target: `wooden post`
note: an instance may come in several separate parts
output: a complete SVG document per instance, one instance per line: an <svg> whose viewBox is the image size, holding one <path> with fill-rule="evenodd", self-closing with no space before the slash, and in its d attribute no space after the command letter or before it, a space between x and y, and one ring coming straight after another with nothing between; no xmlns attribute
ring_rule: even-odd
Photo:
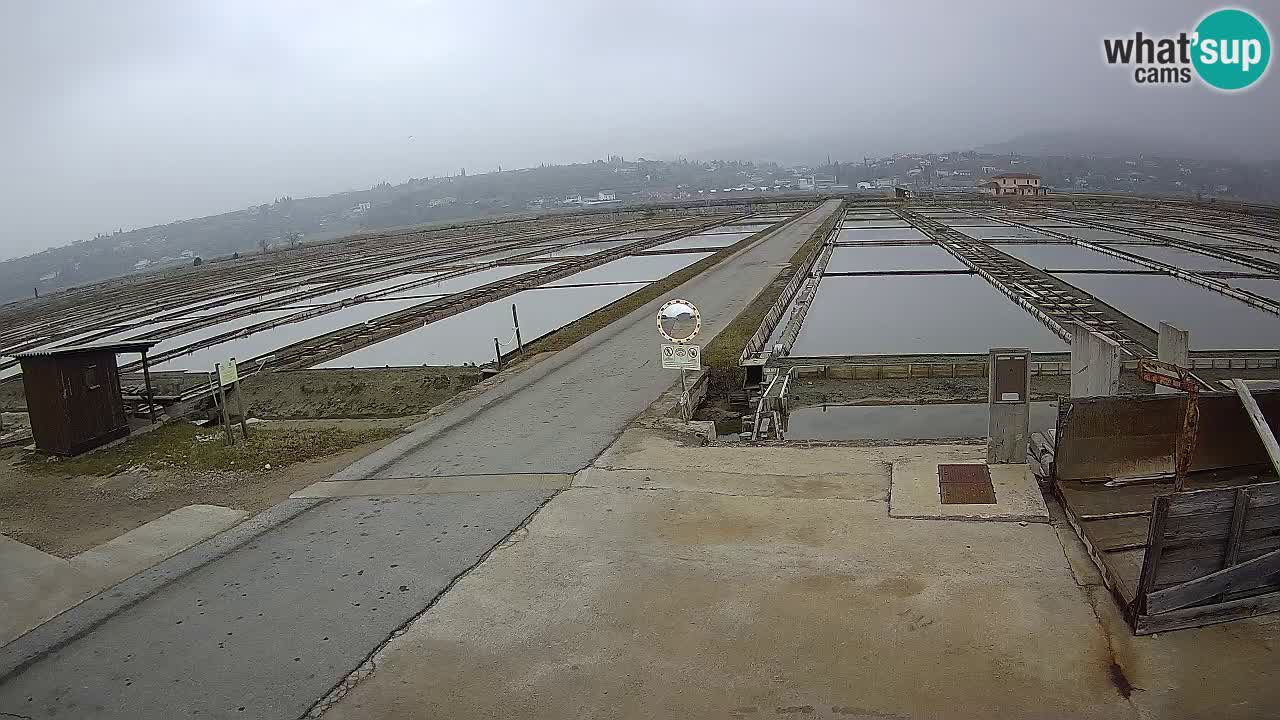
<svg viewBox="0 0 1280 720"><path fill-rule="evenodd" d="M512 311L515 334L517 345L518 352L523 352L523 346L519 322L517 312L517 307L514 302L512 305Z"/></svg>
<svg viewBox="0 0 1280 720"><path fill-rule="evenodd" d="M494 339L495 355L496 359L495 364L496 369L501 370L502 365L501 352L500 348L499 339L495 337Z"/></svg>
<svg viewBox="0 0 1280 720"><path fill-rule="evenodd" d="M224 387L221 380L220 363L215 363L215 380L217 384L217 393L220 400L221 410L221 416L226 438L227 445L234 445L234 438L231 429L227 405L227 400Z"/></svg>
<svg viewBox="0 0 1280 720"><path fill-rule="evenodd" d="M233 385L233 391L237 401L237 408L240 418L240 423L244 440L248 440L247 422L239 379Z"/></svg>
<svg viewBox="0 0 1280 720"><path fill-rule="evenodd" d="M154 399L154 395L149 372L149 365L147 357L147 352L144 348L141 353L142 361L142 367L144 375L144 381L146 392L146 396L149 407L150 418L152 425L157 422Z"/></svg>
<svg viewBox="0 0 1280 720"><path fill-rule="evenodd" d="M238 372L238 367L235 357L229 359L229 361L237 370L236 379L232 386L233 392L237 401L237 408L240 418L240 423L244 440L248 441L247 420L247 416L244 407L240 382Z"/></svg>
<svg viewBox="0 0 1280 720"><path fill-rule="evenodd" d="M1280 447L1265 418L1243 379L1232 379L1233 385L1244 406L1245 410L1269 457L1274 468L1280 473Z"/></svg>

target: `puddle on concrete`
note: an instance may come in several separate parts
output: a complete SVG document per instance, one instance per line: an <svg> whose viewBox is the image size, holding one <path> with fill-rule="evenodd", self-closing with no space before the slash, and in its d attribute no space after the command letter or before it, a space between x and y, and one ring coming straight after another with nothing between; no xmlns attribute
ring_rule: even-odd
<svg viewBox="0 0 1280 720"><path fill-rule="evenodd" d="M504 299L494 301L356 351L316 366L323 368L482 364L494 360L494 337L505 343L511 342L513 331L511 305L517 305L523 340L530 342L643 287L646 283L541 288L523 291ZM509 344L502 349L504 353L515 348Z"/></svg>
<svg viewBox="0 0 1280 720"><path fill-rule="evenodd" d="M867 354L950 353L984 353L993 347L1028 347L1035 351L1065 351L1066 343L981 278L973 275L929 275L925 276L901 276L823 277L791 354L797 356Z"/></svg>
<svg viewBox="0 0 1280 720"><path fill-rule="evenodd" d="M837 242L858 242L870 240L919 240L928 239L919 230L909 227L902 228L881 228L843 229L839 232L837 238Z"/></svg>
<svg viewBox="0 0 1280 720"><path fill-rule="evenodd" d="M627 282L648 282L663 278L708 256L713 253L674 253L667 255L645 255L624 257L569 276L548 284L548 288L566 285Z"/></svg>
<svg viewBox="0 0 1280 720"><path fill-rule="evenodd" d="M877 272L892 271L963 270L967 267L939 245L919 245L881 246L836 246L826 268L826 272Z"/></svg>
<svg viewBox="0 0 1280 720"><path fill-rule="evenodd" d="M1192 349L1280 349L1280 317L1217 292L1167 275L1118 275L1075 273L1058 273L1057 277L1092 294L1138 321L1154 329L1163 321L1190 331Z"/></svg>
<svg viewBox="0 0 1280 720"><path fill-rule="evenodd" d="M1115 270L1149 270L1145 266L1074 244L1048 243L1008 243L1006 244L993 244L994 248L1013 256L1029 264L1042 269Z"/></svg>
<svg viewBox="0 0 1280 720"><path fill-rule="evenodd" d="M266 354L297 342L322 335L347 326L364 322L427 301L427 298L391 301L374 301L362 303L301 321L278 326L177 357L155 366L155 370L197 372L212 371L215 363L225 362L232 357L242 361Z"/></svg>
<svg viewBox="0 0 1280 720"><path fill-rule="evenodd" d="M789 440L933 440L947 438L982 438L988 435L989 408L987 404L965 404L904 405L828 405L801 408L791 411L785 437ZM1032 402L1030 412L1031 431L1042 431L1056 426L1057 402Z"/></svg>
<svg viewBox="0 0 1280 720"><path fill-rule="evenodd" d="M1117 246L1117 249L1139 256L1165 263L1184 270L1230 271L1237 272L1257 272L1252 268L1227 260L1206 255L1192 251L1167 246L1149 245L1140 246Z"/></svg>

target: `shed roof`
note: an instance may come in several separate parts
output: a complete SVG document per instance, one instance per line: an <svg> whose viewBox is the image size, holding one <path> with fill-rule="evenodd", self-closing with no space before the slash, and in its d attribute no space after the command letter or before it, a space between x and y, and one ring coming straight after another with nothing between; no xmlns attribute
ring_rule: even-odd
<svg viewBox="0 0 1280 720"><path fill-rule="evenodd" d="M147 340L145 341L130 341L117 343L76 345L36 349L12 354L12 357L20 359L27 358L65 356L88 353L101 352L128 353L139 353L148 350L160 342L156 340Z"/></svg>

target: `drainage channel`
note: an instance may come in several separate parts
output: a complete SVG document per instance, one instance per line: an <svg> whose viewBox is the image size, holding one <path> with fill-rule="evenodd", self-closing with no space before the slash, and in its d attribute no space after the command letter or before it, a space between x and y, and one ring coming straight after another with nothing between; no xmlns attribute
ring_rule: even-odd
<svg viewBox="0 0 1280 720"><path fill-rule="evenodd" d="M941 222L905 209L894 209L897 215L939 243L962 262L1069 343L1073 334L1072 325L1079 325L1115 341L1126 354L1132 357L1151 357L1156 339L1154 332L1115 309L1040 270L1018 260Z"/></svg>
<svg viewBox="0 0 1280 720"><path fill-rule="evenodd" d="M1069 241L1075 245L1151 268L1231 297L1263 310L1280 315L1280 302L1250 291L1233 287L1224 281L1166 263L1095 242L1079 238L1050 228L1036 227L1010 220L1001 220L987 215L965 211L977 216L1015 226L1031 229L1057 239ZM1237 258L1248 258L1236 253L1225 253L1189 242L1110 224L1080 219L1077 224L1104 229L1146 239L1153 239L1184 250L1241 264ZM1269 273L1278 272L1268 268L1273 264L1255 259L1251 266ZM1024 212L1029 215L1049 220L1056 219L1048 214Z"/></svg>

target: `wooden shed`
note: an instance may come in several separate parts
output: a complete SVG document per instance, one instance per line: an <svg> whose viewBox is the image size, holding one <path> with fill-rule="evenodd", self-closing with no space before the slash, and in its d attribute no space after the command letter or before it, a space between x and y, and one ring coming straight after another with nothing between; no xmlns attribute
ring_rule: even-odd
<svg viewBox="0 0 1280 720"><path fill-rule="evenodd" d="M59 347L14 354L20 361L31 427L36 446L41 451L64 456L77 455L129 434L130 428L123 401L116 353L142 353L147 399L153 398L145 353L157 342L143 341L96 345ZM154 423L154 403L152 407L152 419Z"/></svg>

